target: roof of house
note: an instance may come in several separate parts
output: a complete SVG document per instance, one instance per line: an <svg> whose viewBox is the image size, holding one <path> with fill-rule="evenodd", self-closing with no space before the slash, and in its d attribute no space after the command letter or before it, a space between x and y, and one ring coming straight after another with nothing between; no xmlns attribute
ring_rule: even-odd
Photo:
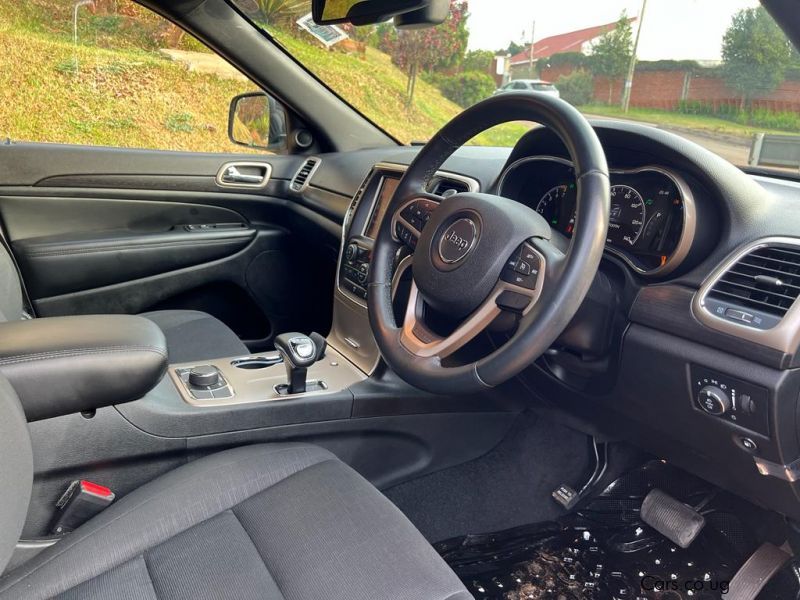
<svg viewBox="0 0 800 600"><path fill-rule="evenodd" d="M534 60L549 57L556 54L568 52L580 52L583 44L592 40L616 28L617 22L606 24L583 29L548 37L534 42ZM525 50L511 57L510 62L511 66L530 62L530 45ZM631 17L628 22L634 22L637 17Z"/></svg>

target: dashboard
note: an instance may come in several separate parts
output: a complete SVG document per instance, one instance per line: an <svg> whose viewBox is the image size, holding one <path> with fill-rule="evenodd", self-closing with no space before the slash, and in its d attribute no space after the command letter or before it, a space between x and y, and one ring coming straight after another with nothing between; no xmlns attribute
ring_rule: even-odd
<svg viewBox="0 0 800 600"><path fill-rule="evenodd" d="M800 325L800 304L776 287L790 283L800 296L800 184L785 179L749 175L704 149L667 132L641 125L605 121L593 123L610 165L611 202L606 254L583 308L553 347L518 377L533 403L543 402L636 445L743 496L800 520ZM368 374L378 367L381 358L371 334L366 298L373 241L381 224L394 216L387 210L398 181L417 153L412 147L324 156L305 196L310 206L332 190L340 190L342 201L340 240L331 338ZM513 149L462 148L443 164L427 191L443 197L465 191L478 191L513 199L538 211L565 242L581 221L575 210L578 183L565 147L551 131L541 127L528 132ZM486 354L511 333L502 331L466 351ZM419 232L426 226L411 214L399 216ZM398 256L397 272L410 262L408 250ZM771 322L758 329L760 313L771 310Z"/></svg>
<svg viewBox="0 0 800 600"><path fill-rule="evenodd" d="M692 191L680 174L667 168L650 165L631 169L612 169L610 220L607 238L607 249L620 257L640 274L650 276L667 274L677 268L686 257L694 238L696 226L696 212ZM572 163L564 158L549 156L534 156L520 159L512 164L503 172L498 183L498 194L518 201L534 209L544 217L553 229L570 238L575 227L576 217L577 183Z"/></svg>

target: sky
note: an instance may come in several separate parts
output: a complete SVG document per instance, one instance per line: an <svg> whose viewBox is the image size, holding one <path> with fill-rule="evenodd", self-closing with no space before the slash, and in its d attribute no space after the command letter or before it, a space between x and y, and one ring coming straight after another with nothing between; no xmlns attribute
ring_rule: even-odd
<svg viewBox="0 0 800 600"><path fill-rule="evenodd" d="M549 36L616 21L624 8L629 16L638 16L642 5L640 0L469 0L470 49L485 49L496 50L507 47L510 40L521 41L524 29L526 44L530 38L530 30L535 19L535 41ZM759 5L757 0L648 0L640 39L638 55L640 60L676 59L719 60L723 35L737 10Z"/></svg>

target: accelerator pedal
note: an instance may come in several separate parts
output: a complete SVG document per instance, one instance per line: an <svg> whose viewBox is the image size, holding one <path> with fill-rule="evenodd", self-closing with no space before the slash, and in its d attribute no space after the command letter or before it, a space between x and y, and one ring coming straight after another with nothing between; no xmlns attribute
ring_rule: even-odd
<svg viewBox="0 0 800 600"><path fill-rule="evenodd" d="M761 545L737 572L730 582L729 594L725 597L729 600L755 600L763 588L775 574L779 572L783 566L791 557L788 553L768 542Z"/></svg>
<svg viewBox="0 0 800 600"><path fill-rule="evenodd" d="M705 525L705 518L694 509L680 502L659 489L653 489L647 495L642 504L640 515L642 521L663 535L668 539L681 548L688 548L697 537Z"/></svg>

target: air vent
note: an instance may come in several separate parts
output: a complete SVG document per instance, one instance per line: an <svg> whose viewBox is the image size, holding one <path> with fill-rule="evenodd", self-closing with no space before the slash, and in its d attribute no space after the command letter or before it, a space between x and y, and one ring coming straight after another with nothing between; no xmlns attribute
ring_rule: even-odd
<svg viewBox="0 0 800 600"><path fill-rule="evenodd" d="M708 292L706 299L707 308L716 315L731 320L739 321L763 329L774 326L784 317L800 295L800 247L791 247L772 245L764 245L755 248L741 257L723 272Z"/></svg>
<svg viewBox="0 0 800 600"><path fill-rule="evenodd" d="M434 181L434 184L432 188L432 193L440 196L451 195L455 193L460 193L467 192L471 189L467 182L441 178Z"/></svg>
<svg viewBox="0 0 800 600"><path fill-rule="evenodd" d="M320 165L321 160L317 158L309 158L298 171L295 175L290 184L290 189L295 192L302 192L307 188L311 180L312 175Z"/></svg>

